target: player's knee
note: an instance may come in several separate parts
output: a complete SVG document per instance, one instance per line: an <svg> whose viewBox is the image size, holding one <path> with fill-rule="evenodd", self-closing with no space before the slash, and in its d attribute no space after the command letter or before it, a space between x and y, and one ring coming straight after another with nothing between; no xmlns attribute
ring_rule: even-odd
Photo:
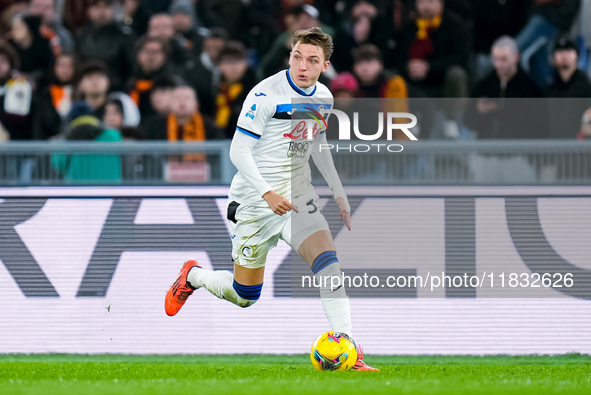
<svg viewBox="0 0 591 395"><path fill-rule="evenodd" d="M318 255L315 259L311 267L312 270L315 275L321 271L329 267L334 268L338 267L337 263L339 262L336 255L336 251L328 250Z"/></svg>
<svg viewBox="0 0 591 395"><path fill-rule="evenodd" d="M263 284L253 285L244 285L239 283L234 280L233 287L236 293L239 297L237 304L240 307L246 308L254 304L260 297L261 292Z"/></svg>

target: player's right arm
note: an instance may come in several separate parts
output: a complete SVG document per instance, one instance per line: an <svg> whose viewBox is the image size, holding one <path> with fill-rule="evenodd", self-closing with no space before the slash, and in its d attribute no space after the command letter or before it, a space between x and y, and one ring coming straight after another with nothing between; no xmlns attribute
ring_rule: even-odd
<svg viewBox="0 0 591 395"><path fill-rule="evenodd" d="M267 122L273 115L275 109L271 102L264 92L255 92L254 90L249 93L244 103L241 114L239 118L236 131L234 135L230 149L230 158L232 162L241 174L267 203L274 213L282 215L293 209L291 203L283 196L273 191L271 187L262 176L253 157L252 151L262 136Z"/></svg>

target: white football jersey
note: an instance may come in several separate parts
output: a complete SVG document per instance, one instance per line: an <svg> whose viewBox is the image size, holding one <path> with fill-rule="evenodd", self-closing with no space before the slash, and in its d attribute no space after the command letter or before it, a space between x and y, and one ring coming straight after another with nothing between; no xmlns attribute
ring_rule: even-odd
<svg viewBox="0 0 591 395"><path fill-rule="evenodd" d="M303 91L292 80L287 69L263 80L250 91L244 102L235 133L243 133L258 140L252 151L253 158L262 176L272 189L285 197L290 201L313 190L309 162L315 140L326 131L326 121L321 115L323 108L329 109L333 107L334 100L332 94L324 84L317 82L313 88ZM230 185L229 199L245 205L260 207L268 207L266 202L238 171Z"/></svg>

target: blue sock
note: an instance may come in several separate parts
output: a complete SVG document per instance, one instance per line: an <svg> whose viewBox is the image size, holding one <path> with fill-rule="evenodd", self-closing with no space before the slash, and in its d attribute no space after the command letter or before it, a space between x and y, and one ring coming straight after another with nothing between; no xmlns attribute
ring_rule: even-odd
<svg viewBox="0 0 591 395"><path fill-rule="evenodd" d="M330 251L330 250L322 253L315 259L313 263L311 268L314 274L316 274L331 264L338 262L337 256L336 255L336 251Z"/></svg>
<svg viewBox="0 0 591 395"><path fill-rule="evenodd" d="M253 285L243 285L239 283L234 280L232 285L234 289L240 298L247 300L258 300L260 296L263 284Z"/></svg>

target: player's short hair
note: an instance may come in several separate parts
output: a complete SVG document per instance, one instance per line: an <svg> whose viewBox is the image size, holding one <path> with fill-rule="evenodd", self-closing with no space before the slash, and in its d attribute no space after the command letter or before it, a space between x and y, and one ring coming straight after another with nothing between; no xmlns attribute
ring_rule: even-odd
<svg viewBox="0 0 591 395"><path fill-rule="evenodd" d="M314 28L300 30L296 31L293 35L291 41L291 45L292 49L299 44L308 44L317 46L321 47L324 53L325 57L325 62L329 60L333 52L334 47L333 40L331 36L323 32L321 28L317 27L312 27Z"/></svg>
<svg viewBox="0 0 591 395"><path fill-rule="evenodd" d="M517 43L515 39L510 36L506 35L505 35L496 39L493 43L491 49L491 51L498 48L506 48L510 49L513 54L519 54L519 48Z"/></svg>

